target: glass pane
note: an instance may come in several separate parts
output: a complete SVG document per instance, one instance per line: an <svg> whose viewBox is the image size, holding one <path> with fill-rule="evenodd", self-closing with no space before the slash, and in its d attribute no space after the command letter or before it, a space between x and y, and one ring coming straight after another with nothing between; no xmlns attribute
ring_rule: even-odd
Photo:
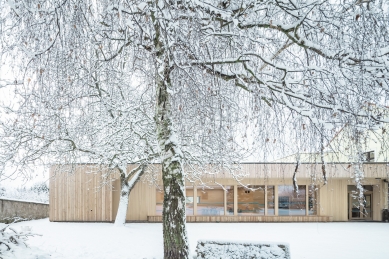
<svg viewBox="0 0 389 259"><path fill-rule="evenodd" d="M317 189L315 185L309 185L308 190L309 194L308 192L308 215L317 215L317 201L318 203L317 194Z"/></svg>
<svg viewBox="0 0 389 259"><path fill-rule="evenodd" d="M368 194L363 197L365 198L364 205L364 211L363 216L366 218L370 218L371 216L371 196L372 195Z"/></svg>
<svg viewBox="0 0 389 259"><path fill-rule="evenodd" d="M197 192L199 199L198 197L197 210L197 215L224 215L224 190L220 187L216 187L213 189L206 189L198 188Z"/></svg>
<svg viewBox="0 0 389 259"><path fill-rule="evenodd" d="M351 195L352 208L351 209L351 218L360 218L361 216L361 211L360 207L361 208L358 200L356 196L355 195Z"/></svg>
<svg viewBox="0 0 389 259"><path fill-rule="evenodd" d="M305 185L298 185L298 193L294 192L293 186L286 186L278 186L278 211L280 216L291 215L306 215L306 192Z"/></svg>
<svg viewBox="0 0 389 259"><path fill-rule="evenodd" d="M191 186L186 186L186 215L193 215L193 187ZM156 215L162 215L163 207L164 191L158 188L156 190Z"/></svg>
<svg viewBox="0 0 389 259"><path fill-rule="evenodd" d="M163 199L164 197L163 190L158 188L156 190L156 215L162 215L163 203Z"/></svg>
<svg viewBox="0 0 389 259"><path fill-rule="evenodd" d="M234 215L234 186L226 186L227 194L226 193L227 199L227 215Z"/></svg>
<svg viewBox="0 0 389 259"><path fill-rule="evenodd" d="M193 202L194 196L193 198L194 193L193 191L193 187L186 187L186 215L193 215L193 208L194 200Z"/></svg>
<svg viewBox="0 0 389 259"><path fill-rule="evenodd" d="M274 186L267 186L267 215L275 215L274 203L275 201L275 193Z"/></svg>
<svg viewBox="0 0 389 259"><path fill-rule="evenodd" d="M371 185L365 185L363 186L364 190L365 191L373 191L373 186Z"/></svg>
<svg viewBox="0 0 389 259"><path fill-rule="evenodd" d="M255 189L255 191L248 189L244 187L238 187L238 215L264 215L265 205L265 191L264 193L265 186L249 186L250 188Z"/></svg>

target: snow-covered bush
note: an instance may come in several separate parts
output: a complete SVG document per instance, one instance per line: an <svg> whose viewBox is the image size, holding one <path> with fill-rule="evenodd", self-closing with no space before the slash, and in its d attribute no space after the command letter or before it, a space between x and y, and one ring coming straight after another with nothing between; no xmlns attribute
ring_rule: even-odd
<svg viewBox="0 0 389 259"><path fill-rule="evenodd" d="M198 242L197 247L196 247L197 259L290 259L289 245L284 243L280 244L276 243L260 243L256 242L252 243L246 242L237 242L215 241L206 241L202 240Z"/></svg>
<svg viewBox="0 0 389 259"><path fill-rule="evenodd" d="M49 188L45 182L39 182L37 183L36 183L30 187L19 187L15 188L2 186L0 184L0 197L8 198L9 199L24 200L48 203L49 199Z"/></svg>
<svg viewBox="0 0 389 259"><path fill-rule="evenodd" d="M27 227L24 227L23 231L18 231L14 228L10 227L8 225L0 223L0 259L11 259L15 258L32 259L46 259L50 258L50 256L37 248L29 247L26 242L29 237L35 236L37 235L30 232L31 229Z"/></svg>

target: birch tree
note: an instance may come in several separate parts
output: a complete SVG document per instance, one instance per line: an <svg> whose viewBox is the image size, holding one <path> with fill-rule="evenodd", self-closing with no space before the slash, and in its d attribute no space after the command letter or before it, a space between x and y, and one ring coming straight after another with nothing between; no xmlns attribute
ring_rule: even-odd
<svg viewBox="0 0 389 259"><path fill-rule="evenodd" d="M14 66L24 72L13 84L28 85L29 80L39 80L40 85L47 84L52 89L61 89L62 84L55 84L57 78L78 77L89 82L67 88L75 90L81 85L112 80L108 76L96 80L101 68L113 69L130 63L130 69L124 71L134 77L126 79L138 81L147 100L153 100L153 134L144 135L147 140L155 140L159 160L162 164L162 176L164 187L163 225L165 258L189 258L188 243L185 226L185 205L184 180L187 176L183 165L211 163L225 165L240 161L256 147L265 160L269 150L275 150L288 142L288 135L297 140L290 145L292 150L323 150L334 131L346 124L356 130L379 129L387 123L388 73L388 11L384 1L312 1L308 0L294 1L255 0L227 1L212 0L170 1L138 1L132 0L110 1L54 1L2 1L2 49L9 56L21 55ZM62 75L48 73L63 67L68 72ZM325 181L325 161L323 160L323 177ZM128 103L133 99L122 98ZM361 149L354 156L360 157ZM127 111L133 109L125 105ZM99 101L104 103L106 96Z"/></svg>

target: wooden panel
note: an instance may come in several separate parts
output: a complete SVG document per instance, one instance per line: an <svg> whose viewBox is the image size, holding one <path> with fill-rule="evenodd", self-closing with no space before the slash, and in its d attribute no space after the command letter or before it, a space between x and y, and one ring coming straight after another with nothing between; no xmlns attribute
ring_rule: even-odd
<svg viewBox="0 0 389 259"><path fill-rule="evenodd" d="M384 192L382 189L382 185L384 184L380 182L380 183L373 185L373 193L372 208L373 220L380 221L382 220L382 205L384 205L384 198L383 196Z"/></svg>
<svg viewBox="0 0 389 259"><path fill-rule="evenodd" d="M50 170L50 221L112 221L112 188L110 184L105 184L101 181L103 173L107 173L107 169L97 170L95 166L89 165L77 165L72 170L69 166L60 168L53 166Z"/></svg>
<svg viewBox="0 0 389 259"><path fill-rule="evenodd" d="M112 210L111 212L113 220L115 220L116 217L119 204L120 196L120 181L117 177L117 179L115 179L112 185L113 186L112 193Z"/></svg>
<svg viewBox="0 0 389 259"><path fill-rule="evenodd" d="M145 183L147 182L139 181L135 186L130 195L129 205L127 214L126 219L130 221L138 220L143 221L147 221L147 216L155 214L156 198L156 191L155 186Z"/></svg>
<svg viewBox="0 0 389 259"><path fill-rule="evenodd" d="M331 180L325 185L320 187L319 192L319 196L320 198L318 206L319 215L325 215L332 216L334 221L348 221L348 197L347 186L349 182L348 180Z"/></svg>

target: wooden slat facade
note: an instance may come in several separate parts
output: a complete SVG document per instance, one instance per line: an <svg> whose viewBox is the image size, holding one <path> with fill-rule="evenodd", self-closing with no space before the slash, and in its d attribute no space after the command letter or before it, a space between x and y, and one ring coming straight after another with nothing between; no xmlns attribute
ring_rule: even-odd
<svg viewBox="0 0 389 259"><path fill-rule="evenodd" d="M292 179L296 164L294 163L243 163L240 170L236 173L243 175L243 178L256 179ZM333 178L337 179L342 178L349 178L354 176L354 166L349 163L328 163L326 166L327 178ZM365 178L389 178L389 167L387 163L382 163L378 162L376 163L366 163L362 165L362 169ZM300 178L310 178L314 177L317 179L322 179L322 164L301 163L298 170L297 177ZM204 179L234 179L235 177L231 174L227 172L222 172L215 175L205 175L201 177Z"/></svg>
<svg viewBox="0 0 389 259"><path fill-rule="evenodd" d="M58 170L53 166L51 170L50 187L50 221L68 221L111 222L115 219L119 201L120 191L120 184L117 173L112 173L107 184L103 184L103 176L107 170L96 170L96 165L78 165L72 170L68 169ZM311 185L314 178L318 189L318 201L317 216L237 216L237 200L234 201L235 216L188 216L187 222L255 222L259 221L268 222L284 222L289 221L302 222L313 221L317 222L338 221L348 221L348 186L354 185L353 172L353 165L336 163L326 165L328 184L323 186L321 164L301 164L297 173L298 185ZM291 185L295 164L290 163L264 164L242 164L241 177L238 177L243 184L260 185L271 185L276 187L282 185ZM130 195L129 207L126 219L130 221L149 221L156 222L160 221L161 216L156 215L156 186L148 184L145 178L137 183ZM388 185L382 179L388 179L388 166L384 163L368 163L363 165L364 176L363 185L372 185L373 191L372 210L373 220L381 220L381 210L388 205ZM216 183L231 186L236 189L239 185L232 175L227 172L211 176L206 174L201 180L211 187ZM197 183L188 182L186 186L193 185L193 196L197 198ZM129 165L129 171L136 165ZM278 205L278 196L274 202ZM157 183L161 186L161 178ZM278 208L274 209L278 215ZM198 210L195 204L194 211Z"/></svg>
<svg viewBox="0 0 389 259"><path fill-rule="evenodd" d="M77 166L73 172L63 172L57 171L55 167L51 168L50 173L50 221L88 221L92 222L109 221L107 222L113 221L112 214L112 203L113 193L111 184L101 184L101 176L104 172L89 173L94 171L91 166Z"/></svg>

